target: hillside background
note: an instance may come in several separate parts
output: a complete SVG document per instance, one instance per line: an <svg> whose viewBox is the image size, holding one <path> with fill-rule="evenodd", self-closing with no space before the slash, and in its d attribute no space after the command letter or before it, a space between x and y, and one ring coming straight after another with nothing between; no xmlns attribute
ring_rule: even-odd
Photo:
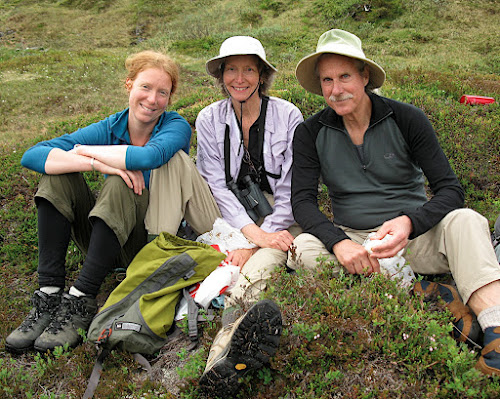
<svg viewBox="0 0 500 399"><path fill-rule="evenodd" d="M384 67L388 75L381 94L421 107L432 121L441 144L466 192L466 205L486 215L492 226L500 210L500 16L496 0L309 0L0 0L0 319L0 398L74 398L82 396L96 353L90 342L73 351L63 350L45 357L33 354L14 357L3 351L5 337L20 323L29 308L29 299L36 284L37 247L36 214L32 200L39 176L19 166L19 160L25 150L36 142L74 130L127 107L124 61L128 54L148 48L166 52L180 64L182 81L172 107L194 125L197 112L221 96L203 67L207 59L218 54L220 43L231 35L251 35L262 41L270 61L280 70L270 93L296 103L306 118L323 107L323 98L305 92L297 83L293 71L300 58L314 51L319 35L330 28L346 29L361 37L366 55ZM395 284L380 277L370 279L345 276L332 281L328 265L321 264L317 273L277 274L268 294L280 303L284 313L285 329L280 350L270 366L245 382L241 397L268 398L500 398L499 379L486 379L473 370L478 348L459 346L450 338L450 315L399 290ZM201 398L197 386L210 340L218 329L215 323L205 330L201 347L195 354L163 350L154 361L158 375L150 382L127 355L116 353L107 364L97 395L104 398ZM463 94L496 97L496 104L471 106L458 103ZM83 258L73 246L68 253L69 279L74 278ZM101 178L91 172L85 177L96 190ZM103 289L103 298L117 282L113 274ZM196 137L193 133L193 159ZM325 207L325 192L320 197Z"/></svg>

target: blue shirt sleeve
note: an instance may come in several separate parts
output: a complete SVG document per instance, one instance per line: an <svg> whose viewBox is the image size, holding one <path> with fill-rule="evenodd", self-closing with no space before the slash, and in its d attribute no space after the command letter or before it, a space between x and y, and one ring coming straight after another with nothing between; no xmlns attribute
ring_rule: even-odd
<svg viewBox="0 0 500 399"><path fill-rule="evenodd" d="M127 149L126 158L126 168L129 170L146 170L155 169L167 163L172 157L176 153L180 150L184 150L188 155L191 135L191 128L188 122L176 112L169 112L164 114L154 130L151 139L143 147L131 146Z"/></svg>
<svg viewBox="0 0 500 399"><path fill-rule="evenodd" d="M107 145L111 144L109 134L107 134L108 118L99 122L92 124L73 133L64 135L53 139L41 142L32 147L25 152L21 160L23 166L40 173L45 173L45 163L49 153L54 148L58 148L67 151L71 150L75 144L96 145Z"/></svg>
<svg viewBox="0 0 500 399"><path fill-rule="evenodd" d="M153 130L151 138L144 147L131 146L128 130L128 108L101 121L80 129L72 133L39 143L27 150L20 161L22 165L40 173L45 173L45 164L49 153L54 147L67 151L71 150L75 144L90 145L128 145L125 161L127 170L142 170L145 179L146 187L149 187L150 170L157 168L167 163L176 152L183 150L189 154L189 150L191 134L191 128L188 122L176 112L164 112Z"/></svg>

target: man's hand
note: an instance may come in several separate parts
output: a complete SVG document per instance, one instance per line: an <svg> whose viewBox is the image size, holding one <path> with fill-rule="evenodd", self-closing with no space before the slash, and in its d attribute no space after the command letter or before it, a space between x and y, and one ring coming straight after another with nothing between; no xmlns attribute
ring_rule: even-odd
<svg viewBox="0 0 500 399"><path fill-rule="evenodd" d="M360 274L369 275L375 272L380 272L380 266L377 259L370 256L366 249L361 245L349 239L345 239L337 243L333 247L333 252L342 266L351 274Z"/></svg>
<svg viewBox="0 0 500 399"><path fill-rule="evenodd" d="M387 234L391 234L393 238L383 243L372 248L372 252L371 257L378 258L389 258L394 256L408 244L408 238L413 229L411 220L408 216L404 215L385 222L376 233L370 238L373 240L382 240Z"/></svg>
<svg viewBox="0 0 500 399"><path fill-rule="evenodd" d="M251 249L239 249L232 251L229 252L225 260L233 265L237 266L241 269L244 265L250 258L259 248L253 248Z"/></svg>

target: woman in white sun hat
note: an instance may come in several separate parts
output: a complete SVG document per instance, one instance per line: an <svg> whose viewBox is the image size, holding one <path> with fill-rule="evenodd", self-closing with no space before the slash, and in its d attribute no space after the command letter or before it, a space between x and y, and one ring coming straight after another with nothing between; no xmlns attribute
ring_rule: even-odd
<svg viewBox="0 0 500 399"><path fill-rule="evenodd" d="M197 166L202 176L206 179L223 217L229 224L238 229L256 246L252 249L241 249L229 253L227 260L241 267L240 279L232 290L230 297L226 297L224 322L226 326L232 322L239 310L234 301L253 302L265 287L266 281L275 267L285 264L288 250L294 238L300 231L294 220L290 203L292 152L292 140L296 126L304 120L297 107L287 101L266 95L277 69L267 61L265 51L259 40L246 36L235 36L227 39L221 45L219 55L207 61L206 71L216 79L226 98L212 104L201 111L196 121L197 139ZM217 385L212 378L232 368L226 356L222 361L212 352L201 384L211 389ZM237 381L240 376L237 372L223 388L226 396L229 388L237 388ZM276 306L268 303L263 306L272 314L280 314ZM255 198L260 204L253 208Z"/></svg>

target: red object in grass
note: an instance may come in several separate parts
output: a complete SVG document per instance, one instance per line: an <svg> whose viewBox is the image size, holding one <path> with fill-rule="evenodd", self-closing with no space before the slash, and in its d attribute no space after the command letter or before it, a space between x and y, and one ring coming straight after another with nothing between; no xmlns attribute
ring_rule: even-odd
<svg viewBox="0 0 500 399"><path fill-rule="evenodd" d="M494 103L495 99L492 97L479 96L469 95L463 95L460 100L460 103L471 104L485 104Z"/></svg>

